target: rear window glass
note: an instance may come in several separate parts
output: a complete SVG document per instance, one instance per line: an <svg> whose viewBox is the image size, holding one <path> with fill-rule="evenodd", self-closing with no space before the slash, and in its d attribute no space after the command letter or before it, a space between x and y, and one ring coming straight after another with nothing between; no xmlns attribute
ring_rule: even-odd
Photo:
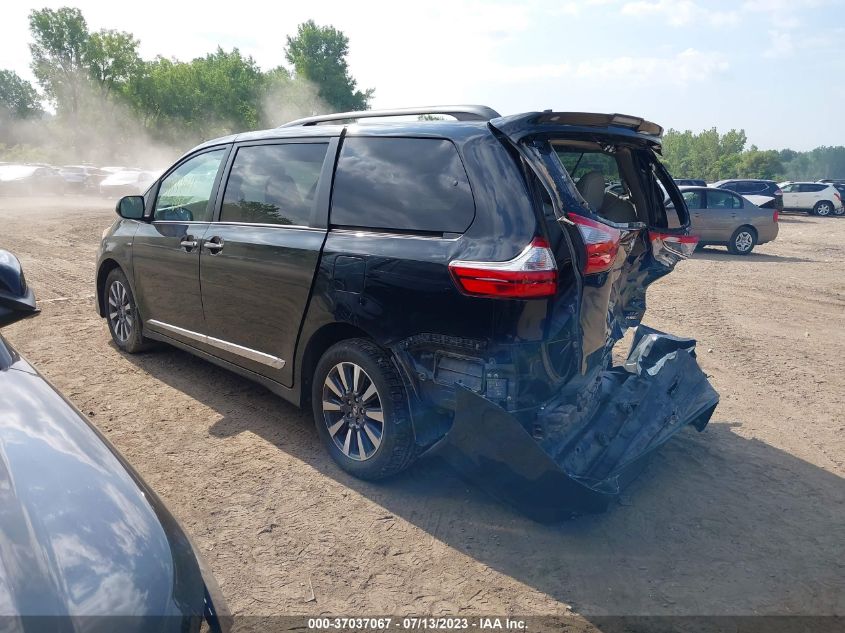
<svg viewBox="0 0 845 633"><path fill-rule="evenodd" d="M345 138L336 172L332 198L331 221L332 225L414 232L460 233L466 230L474 218L475 207L467 175L454 145L448 139L380 138Z"/></svg>
<svg viewBox="0 0 845 633"><path fill-rule="evenodd" d="M327 148L326 143L292 143L290 144L251 146L238 148L226 186L220 221L305 226L310 223L317 186Z"/></svg>

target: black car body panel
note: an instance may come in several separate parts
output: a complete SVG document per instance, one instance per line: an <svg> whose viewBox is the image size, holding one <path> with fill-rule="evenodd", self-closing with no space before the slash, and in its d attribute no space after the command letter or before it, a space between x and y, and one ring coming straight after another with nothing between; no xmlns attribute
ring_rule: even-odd
<svg viewBox="0 0 845 633"><path fill-rule="evenodd" d="M175 344L258 381L297 404L308 400L315 362L332 343L351 338L368 338L388 352L406 387L417 445L429 448L475 418L460 407L461 392L468 389L504 415L545 451L541 438L563 437L548 411L579 401L578 429L612 426L605 404L613 399L595 385L632 386L654 381L656 391L685 386L663 384L676 365L669 362L659 378L647 373L627 382L610 362L611 350L627 329L641 324L647 285L669 273L690 247L689 217L680 193L655 156L660 149L660 127L635 116L579 113L536 112L484 120L351 124L300 125L218 139L189 152L175 166L222 147L228 154L215 180L207 222L122 220L112 230L127 233L127 241L107 234L98 260L98 309L104 317L103 271L118 265L126 272L139 302L146 336ZM232 165L243 148L289 143L327 143L327 152L318 181L314 184L311 215L293 226L225 222L224 192L231 184ZM556 270L556 290L550 295L528 299L474 296L458 286L452 268L454 262L508 262L520 257L537 240L548 245ZM623 163L638 216L620 223L586 202L556 153L561 143L597 151ZM591 251L573 220L579 216L617 236L619 246L601 274L584 273ZM402 209L429 208L437 187L454 192L454 207L439 225L425 218L402 225ZM637 424L651 439L634 451L640 456L668 437L636 416L607 438L623 443ZM429 151L452 172L430 176L425 165L403 169L393 166ZM379 186L397 191L395 213L379 213ZM713 407L711 387L696 379L690 355L689 386ZM702 429L708 415L680 410L678 428L693 423ZM384 148L413 140L419 151L393 155ZM154 207L160 180L145 197L147 209ZM658 179L674 204L671 219ZM483 462L478 456L455 462L458 466ZM137 225L134 242L125 223ZM640 410L664 415L657 405ZM386 184L377 179L388 171L392 180ZM601 481L613 476L615 466L602 475Z"/></svg>
<svg viewBox="0 0 845 633"><path fill-rule="evenodd" d="M67 631L198 631L204 618L216 632L228 628L230 623L220 591L176 520L154 493L100 432L0 335L0 616L16 623L10 630ZM0 250L0 303L4 324L37 314L31 288L27 287L16 258Z"/></svg>

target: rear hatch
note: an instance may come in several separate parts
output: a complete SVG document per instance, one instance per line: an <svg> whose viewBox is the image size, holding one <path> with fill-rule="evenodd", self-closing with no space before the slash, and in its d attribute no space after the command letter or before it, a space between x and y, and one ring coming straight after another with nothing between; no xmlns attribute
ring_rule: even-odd
<svg viewBox="0 0 845 633"><path fill-rule="evenodd" d="M517 417L467 389L458 394L454 425L442 444L448 459L487 490L538 519L550 519L604 508L648 454L688 424L703 430L719 399L695 360L695 340L671 336L642 325L647 287L693 253L697 239L688 235L689 215L679 191L657 158L661 129L653 123L625 115L544 112L494 119L489 125L519 156L560 268L574 261L575 293L559 294L548 319L554 322L556 313L575 314L563 336L576 344L563 347L563 357L555 357L552 341L546 351L550 365L559 377L557 392L528 416ZM612 349L629 328L637 328L626 362L613 366Z"/></svg>

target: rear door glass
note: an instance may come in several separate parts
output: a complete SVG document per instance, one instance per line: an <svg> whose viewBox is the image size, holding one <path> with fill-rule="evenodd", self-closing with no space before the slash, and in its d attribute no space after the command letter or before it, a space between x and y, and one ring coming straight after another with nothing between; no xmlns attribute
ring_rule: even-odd
<svg viewBox="0 0 845 633"><path fill-rule="evenodd" d="M741 208L742 204L739 197L728 192L722 191L712 190L707 192L707 209L734 209Z"/></svg>
<svg viewBox="0 0 845 633"><path fill-rule="evenodd" d="M324 143L293 143L287 144L240 147L237 151L226 185L220 219L223 222L252 223L307 226L311 220L317 187L328 145Z"/></svg>
<svg viewBox="0 0 845 633"><path fill-rule="evenodd" d="M475 214L475 206L468 178L456 148L450 141L441 139L374 137L347 137L343 142L334 181L330 219L331 225L426 233L462 233L470 226Z"/></svg>

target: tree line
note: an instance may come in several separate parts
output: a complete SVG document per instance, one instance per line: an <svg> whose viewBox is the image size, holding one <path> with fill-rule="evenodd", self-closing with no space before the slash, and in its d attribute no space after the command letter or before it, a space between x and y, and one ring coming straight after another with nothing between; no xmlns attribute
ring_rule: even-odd
<svg viewBox="0 0 845 633"><path fill-rule="evenodd" d="M106 28L92 33L80 9L65 7L30 11L29 18L31 65L37 88L11 70L0 70L0 155L56 155L59 160L85 159L103 153L119 156L127 144L136 143L139 130L151 141L183 145L237 131L274 126L294 117L320 113L368 109L374 89L359 89L347 66L348 36L334 27L317 25L312 19L301 24L280 50L287 64L263 71L252 58L235 49L218 49L188 62L159 56L148 61L139 56L139 40L130 33Z"/></svg>
<svg viewBox="0 0 845 633"><path fill-rule="evenodd" d="M710 182L731 178L757 178L773 180L814 180L824 178L845 178L845 146L822 146L809 151L800 152L789 149L777 150L761 150L755 145L746 148L747 138L744 130L731 130L721 135L715 127L696 134L689 130L683 132L672 129L665 133L663 140L663 159L668 169L676 178L701 178Z"/></svg>

